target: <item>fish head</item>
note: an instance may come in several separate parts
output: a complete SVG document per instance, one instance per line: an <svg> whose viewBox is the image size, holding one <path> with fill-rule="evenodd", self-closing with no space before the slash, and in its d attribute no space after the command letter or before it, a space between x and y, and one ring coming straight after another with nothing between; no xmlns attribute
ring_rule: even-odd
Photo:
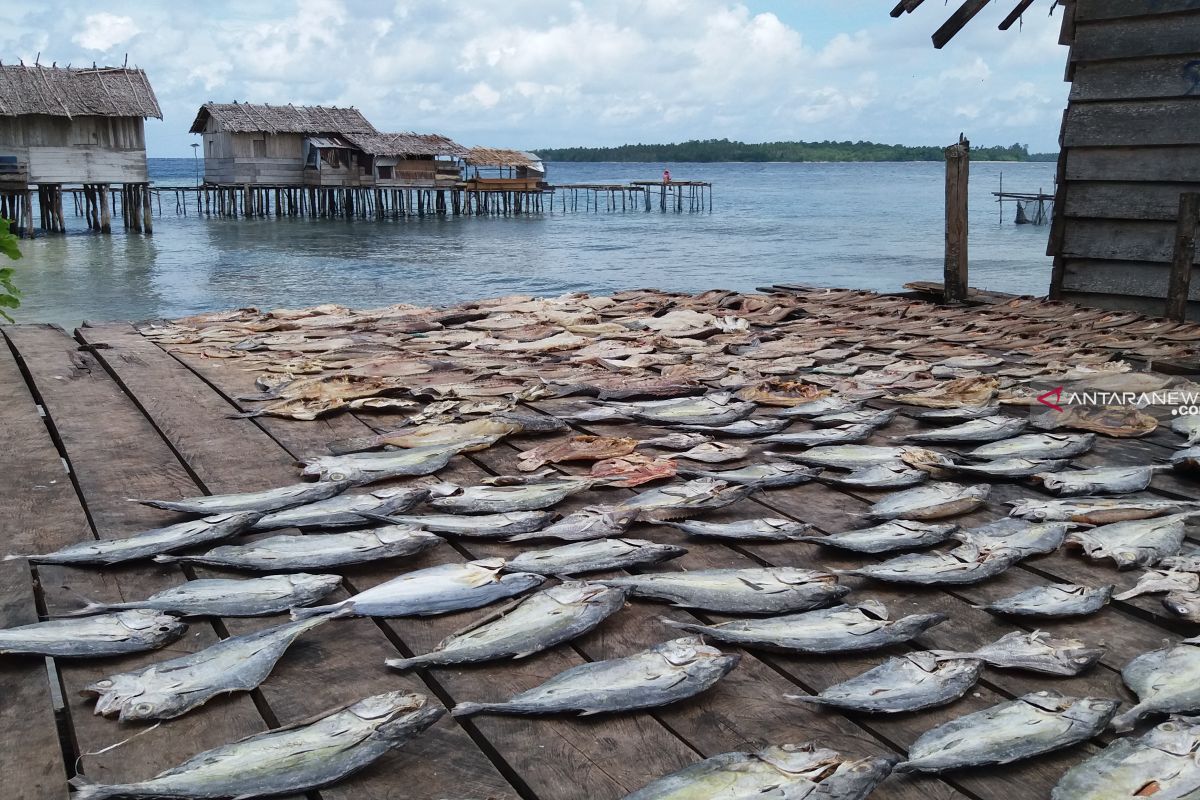
<svg viewBox="0 0 1200 800"><path fill-rule="evenodd" d="M94 711L96 715L109 716L122 712L125 705L138 699L144 691L144 685L137 674L119 674L96 681L79 691L82 696L93 696L97 698Z"/></svg>
<svg viewBox="0 0 1200 800"><path fill-rule="evenodd" d="M1052 638L1041 632L1035 632L1029 636L1030 641L1045 649L1047 655L1065 668L1069 669L1076 673L1084 671L1096 663L1104 654L1106 649L1102 646L1095 646L1089 645L1079 639L1069 638L1058 639Z"/></svg>
<svg viewBox="0 0 1200 800"><path fill-rule="evenodd" d="M724 653L716 648L705 644L700 637L684 637L655 645L651 650L661 656L668 662L674 666L685 666L701 660L724 657Z"/></svg>
<svg viewBox="0 0 1200 800"><path fill-rule="evenodd" d="M1200 748L1200 717L1175 715L1150 730L1143 738L1144 746L1150 749L1162 751L1173 755L1184 756L1196 753Z"/></svg>
<svg viewBox="0 0 1200 800"><path fill-rule="evenodd" d="M121 705L118 719L121 723L167 719L178 716L188 709L192 699L186 694L180 694L163 691L143 693L125 698ZM97 703L97 713L101 703Z"/></svg>
<svg viewBox="0 0 1200 800"><path fill-rule="evenodd" d="M136 635L149 636L154 633L170 636L177 636L182 634L188 626L178 618L153 609L136 609L117 613L116 617L121 625Z"/></svg>
<svg viewBox="0 0 1200 800"><path fill-rule="evenodd" d="M347 711L364 720L391 720L403 715L417 711L429 705L429 698L423 694L401 691L393 691L367 697L347 707Z"/></svg>
<svg viewBox="0 0 1200 800"><path fill-rule="evenodd" d="M838 582L837 576L826 572L800 568L783 567L773 570L775 578L781 583L795 586L816 583L834 584Z"/></svg>
<svg viewBox="0 0 1200 800"><path fill-rule="evenodd" d="M807 780L818 781L826 773L832 772L843 760L837 751L821 747L811 742L797 744L787 744L766 747L755 753L760 760L789 775L804 776Z"/></svg>

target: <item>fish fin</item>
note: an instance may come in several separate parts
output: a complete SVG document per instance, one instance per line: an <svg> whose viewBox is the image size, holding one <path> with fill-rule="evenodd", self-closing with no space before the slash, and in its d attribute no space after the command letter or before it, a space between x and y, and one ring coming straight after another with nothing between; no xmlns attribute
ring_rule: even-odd
<svg viewBox="0 0 1200 800"><path fill-rule="evenodd" d="M452 716L457 717L465 717L474 715L489 710L491 704L467 702L463 702L456 705L451 711Z"/></svg>
<svg viewBox="0 0 1200 800"><path fill-rule="evenodd" d="M583 709L579 711L578 716L582 717L586 716L590 716L603 713L606 713L607 709Z"/></svg>
<svg viewBox="0 0 1200 800"><path fill-rule="evenodd" d="M892 767L893 772L908 772L915 771L919 768L911 766L909 766L915 762L909 761L903 761L896 764Z"/></svg>
<svg viewBox="0 0 1200 800"><path fill-rule="evenodd" d="M67 612L53 615L54 618L60 618L86 616L97 614L126 607L122 604L109 604L93 601L83 596L83 600L87 603L83 607Z"/></svg>
<svg viewBox="0 0 1200 800"><path fill-rule="evenodd" d="M1144 713L1139 703L1123 713L1113 717L1110 723L1110 728L1117 733L1124 733L1132 730L1144 715Z"/></svg>
<svg viewBox="0 0 1200 800"><path fill-rule="evenodd" d="M354 512L359 516L367 520L392 525L398 524L397 521L390 516L383 514L379 514L363 511L361 512Z"/></svg>
<svg viewBox="0 0 1200 800"><path fill-rule="evenodd" d="M423 658L419 656L409 658L387 659L384 662L387 667L401 671L411 669L423 663Z"/></svg>
<svg viewBox="0 0 1200 800"><path fill-rule="evenodd" d="M112 787L100 784L82 775L76 775L67 781L75 790L71 796L74 800L102 800L120 795L114 792Z"/></svg>
<svg viewBox="0 0 1200 800"><path fill-rule="evenodd" d="M708 629L707 626L700 625L693 623L682 622L661 616L657 618L661 623L669 627L700 634L706 633Z"/></svg>
<svg viewBox="0 0 1200 800"><path fill-rule="evenodd" d="M530 650L517 653L512 656L512 660L518 660L523 659L541 652L541 650Z"/></svg>
<svg viewBox="0 0 1200 800"><path fill-rule="evenodd" d="M797 702L802 702L823 703L824 699L816 695L802 695L786 694L782 696L786 699Z"/></svg>
<svg viewBox="0 0 1200 800"><path fill-rule="evenodd" d="M331 618L349 617L355 614L354 606L348 600L337 604L304 608L291 608L290 613L291 619L295 621L323 615L327 615Z"/></svg>
<svg viewBox="0 0 1200 800"><path fill-rule="evenodd" d="M344 455L359 452L367 451L381 447L383 442L373 435L368 437L357 437L333 441L327 444L327 448L332 455Z"/></svg>

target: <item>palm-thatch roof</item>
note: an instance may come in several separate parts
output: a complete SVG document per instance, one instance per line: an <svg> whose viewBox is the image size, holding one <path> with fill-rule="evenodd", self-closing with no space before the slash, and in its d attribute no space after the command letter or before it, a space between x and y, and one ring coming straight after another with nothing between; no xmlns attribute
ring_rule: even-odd
<svg viewBox="0 0 1200 800"><path fill-rule="evenodd" d="M45 115L60 117L88 116L162 118L162 112L145 72L140 69L106 67L72 68L14 65L0 65L0 116Z"/></svg>
<svg viewBox="0 0 1200 800"><path fill-rule="evenodd" d="M441 134L403 133L346 134L345 138L362 152L374 156L403 158L415 156L420 157L430 157L443 156L462 157L468 154L468 149Z"/></svg>
<svg viewBox="0 0 1200 800"><path fill-rule="evenodd" d="M464 160L468 165L486 167L534 167L540 164L539 159L533 154L514 150L483 147L473 147L468 151Z"/></svg>
<svg viewBox="0 0 1200 800"><path fill-rule="evenodd" d="M190 133L204 133L210 118L216 121L220 130L235 133L247 133L332 134L375 134L376 130L357 109L320 106L306 106L241 103L209 103L202 105L190 129Z"/></svg>

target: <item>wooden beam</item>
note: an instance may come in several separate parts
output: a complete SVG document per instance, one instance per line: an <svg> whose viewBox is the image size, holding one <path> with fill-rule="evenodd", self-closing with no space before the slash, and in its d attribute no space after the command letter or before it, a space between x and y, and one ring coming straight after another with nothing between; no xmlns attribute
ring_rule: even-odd
<svg viewBox="0 0 1200 800"><path fill-rule="evenodd" d="M966 0L932 36L932 40L935 48L940 49L946 45L972 18L988 4L991 0Z"/></svg>
<svg viewBox="0 0 1200 800"><path fill-rule="evenodd" d="M890 13L891 17L895 18L900 16L904 13L912 13L924 0L900 0Z"/></svg>
<svg viewBox="0 0 1200 800"><path fill-rule="evenodd" d="M1009 15L999 24L998 29L1002 31L1006 31L1018 20L1035 0L1021 0Z"/></svg>
<svg viewBox="0 0 1200 800"><path fill-rule="evenodd" d="M1200 192L1186 192L1179 195L1179 210L1168 284L1165 315L1168 319L1183 322L1186 318L1191 274L1195 257L1197 224L1200 219Z"/></svg>
<svg viewBox="0 0 1200 800"><path fill-rule="evenodd" d="M944 277L944 298L947 303L963 302L967 297L968 269L968 197L969 167L969 141L960 134L960 142L945 149L946 167L946 194L945 211L946 215Z"/></svg>

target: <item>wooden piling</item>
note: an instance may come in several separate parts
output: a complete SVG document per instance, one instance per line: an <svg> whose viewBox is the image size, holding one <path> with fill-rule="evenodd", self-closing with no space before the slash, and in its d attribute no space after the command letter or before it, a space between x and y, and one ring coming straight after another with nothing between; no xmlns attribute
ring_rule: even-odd
<svg viewBox="0 0 1200 800"><path fill-rule="evenodd" d="M960 134L959 142L945 149L946 169L944 291L944 300L948 303L962 302L966 299L968 282L968 195L969 171L969 141Z"/></svg>
<svg viewBox="0 0 1200 800"><path fill-rule="evenodd" d="M111 221L108 192L110 188L108 184L100 184L98 188L99 192L100 220L100 231L103 233L111 233Z"/></svg>
<svg viewBox="0 0 1200 800"><path fill-rule="evenodd" d="M1176 321L1186 320L1191 275L1196 253L1196 236L1197 224L1200 219L1200 193L1192 192L1180 193L1179 207L1172 260L1170 267L1165 312L1167 318Z"/></svg>

